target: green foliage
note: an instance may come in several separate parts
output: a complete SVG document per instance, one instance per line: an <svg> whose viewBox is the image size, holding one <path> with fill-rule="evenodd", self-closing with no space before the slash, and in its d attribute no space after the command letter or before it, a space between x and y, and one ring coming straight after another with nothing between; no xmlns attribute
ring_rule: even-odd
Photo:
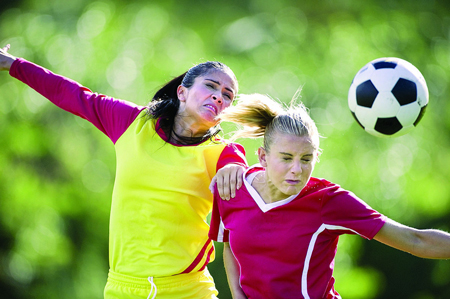
<svg viewBox="0 0 450 299"><path fill-rule="evenodd" d="M449 4L438 0L383 1L329 0L324 1L260 0L218 2L206 1L126 1L99 0L46 1L28 0L0 7L0 47L10 42L12 54L32 61L71 78L96 91L145 105L160 85L196 63L207 60L220 60L233 68L239 80L241 93L263 92L287 102L302 87L302 100L309 109L323 136L321 161L316 167L315 176L324 177L354 192L379 211L404 224L421 228L433 227L448 230L450 226L449 173L450 157L448 84L450 71ZM0 76L0 221L0 292L9 298L101 298L107 274L108 219L115 164L113 147L107 138L86 122L55 108L39 95L2 72ZM340 243L336 264L336 288L344 298L445 298L449 292L450 264L446 261L422 260L355 236L346 236ZM423 120L410 134L393 139L371 137L357 126L347 109L347 91L353 77L362 66L373 59L388 56L400 57L411 62L421 70L427 81L430 93L430 104ZM210 267L224 299L229 297L219 249L216 260ZM255 151L260 144L260 140L242 140L250 163L256 163ZM225 132L233 129L224 124Z"/></svg>

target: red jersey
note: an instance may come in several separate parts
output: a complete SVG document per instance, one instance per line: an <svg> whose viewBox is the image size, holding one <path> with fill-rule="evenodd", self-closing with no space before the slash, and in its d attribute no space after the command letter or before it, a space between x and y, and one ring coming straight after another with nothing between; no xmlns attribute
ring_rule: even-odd
<svg viewBox="0 0 450 299"><path fill-rule="evenodd" d="M231 249L239 264L240 270L240 285L249 299L274 298L315 298L341 298L334 288L334 279L332 275L339 234L358 234L367 239L372 239L384 224L387 218L374 210L352 193L343 189L339 186L323 179L311 178L300 193L280 201L267 204L259 195L248 180L255 172L265 170L260 167L252 167L244 175L244 185L236 194L235 198L228 201L221 200L216 191L209 237L217 241L229 242Z"/></svg>

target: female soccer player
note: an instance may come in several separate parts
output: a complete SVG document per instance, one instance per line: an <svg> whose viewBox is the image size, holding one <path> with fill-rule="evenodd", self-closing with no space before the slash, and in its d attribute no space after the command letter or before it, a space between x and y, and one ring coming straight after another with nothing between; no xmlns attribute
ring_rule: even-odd
<svg viewBox="0 0 450 299"><path fill-rule="evenodd" d="M0 49L0 70L9 70L10 75L20 80L47 98L60 108L86 119L109 137L115 145L117 164L110 219L110 269L104 295L108 298L153 298L157 293L157 298L216 298L217 291L206 267L214 258L213 242L208 238L208 226L206 218L212 208L212 196L208 187L217 170L222 168L225 180L217 180L224 188L224 194L233 193L234 185L238 185L246 162L244 149L236 143L227 143L218 136L218 115L231 104L238 91L238 83L232 71L224 64L217 62L206 62L193 67L168 83L157 92L148 106L143 106L95 93L75 82L25 60L8 54L9 46Z"/></svg>
<svg viewBox="0 0 450 299"><path fill-rule="evenodd" d="M373 239L423 258L450 258L450 234L435 230L418 230L397 223L374 210L352 193L329 181L311 177L312 172L319 155L319 133L314 123L302 105L285 109L276 102L263 95L242 96L237 105L226 109L221 119L243 125L245 129L237 132L236 137L255 137L264 136L264 146L258 149L259 165L249 168L244 174L244 185L229 202L221 200L215 195L210 232L210 237L214 240L226 242L224 248L224 261L230 287L234 298L260 299L265 298L327 298L341 298L334 288L333 269L339 234L358 234L367 239Z"/></svg>

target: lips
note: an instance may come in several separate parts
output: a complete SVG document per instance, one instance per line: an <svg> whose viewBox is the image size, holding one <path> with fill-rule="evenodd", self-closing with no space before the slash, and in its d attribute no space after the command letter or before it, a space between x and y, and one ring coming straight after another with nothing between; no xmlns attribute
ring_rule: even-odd
<svg viewBox="0 0 450 299"><path fill-rule="evenodd" d="M300 183L300 180L285 180L288 184L292 185L296 185Z"/></svg>
<svg viewBox="0 0 450 299"><path fill-rule="evenodd" d="M210 110L216 115L217 115L218 111L217 107L213 106L215 105L208 104L206 104L203 106Z"/></svg>

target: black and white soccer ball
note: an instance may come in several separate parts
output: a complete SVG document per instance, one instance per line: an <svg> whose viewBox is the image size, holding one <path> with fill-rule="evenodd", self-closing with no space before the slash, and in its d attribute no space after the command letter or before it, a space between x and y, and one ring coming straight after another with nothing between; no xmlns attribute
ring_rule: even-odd
<svg viewBox="0 0 450 299"><path fill-rule="evenodd" d="M348 105L354 117L361 127L371 134L380 137L394 137L406 134L414 128L419 122L423 116L428 103L428 89L424 78L418 69L410 63L402 59L390 57L392 58L380 58L372 61L365 65L355 76L350 87L348 97Z"/></svg>

